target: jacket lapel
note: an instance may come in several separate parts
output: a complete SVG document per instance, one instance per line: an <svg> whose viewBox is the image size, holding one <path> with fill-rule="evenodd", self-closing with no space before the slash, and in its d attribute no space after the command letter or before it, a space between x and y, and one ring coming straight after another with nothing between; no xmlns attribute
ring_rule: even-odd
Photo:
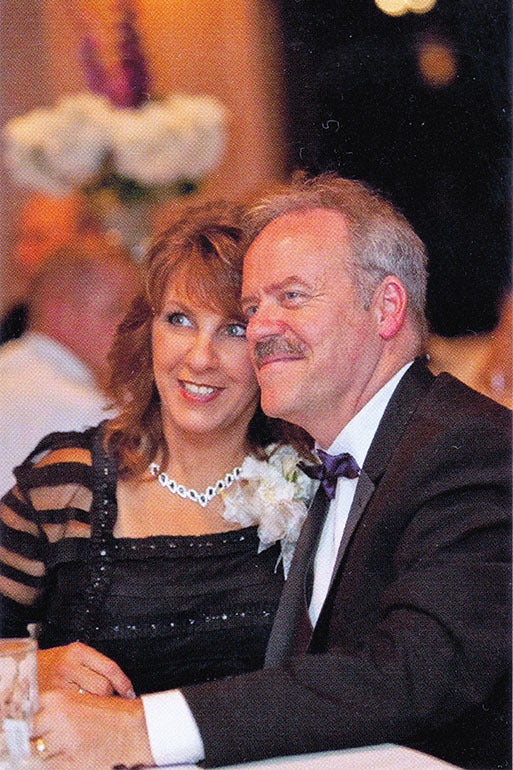
<svg viewBox="0 0 513 770"><path fill-rule="evenodd" d="M311 505L297 544L287 579L283 590L267 648L264 667L278 664L291 655L299 654L307 650L313 632L308 613L306 579L315 555L316 547L325 518L329 503L321 486Z"/></svg>
<svg viewBox="0 0 513 770"><path fill-rule="evenodd" d="M386 409L363 465L338 552L330 585L330 589L341 565L348 545L399 440L422 398L436 379L421 360L417 360L404 375ZM265 667L280 664L286 657L306 651L312 635L312 628L308 624L308 611L306 596L306 576L314 557L317 544L328 506L328 501L321 486L312 504L301 533L291 565L289 575L284 588L267 648Z"/></svg>

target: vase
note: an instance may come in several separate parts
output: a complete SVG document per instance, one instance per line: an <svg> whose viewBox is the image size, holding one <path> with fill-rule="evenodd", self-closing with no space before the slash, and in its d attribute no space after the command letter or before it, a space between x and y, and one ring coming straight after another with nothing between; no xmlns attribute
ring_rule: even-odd
<svg viewBox="0 0 513 770"><path fill-rule="evenodd" d="M124 248L128 250L134 260L139 263L143 261L150 238L152 222L152 204L146 201L136 201L128 203L123 203L116 199L103 207L100 214L103 228L107 234L114 236Z"/></svg>

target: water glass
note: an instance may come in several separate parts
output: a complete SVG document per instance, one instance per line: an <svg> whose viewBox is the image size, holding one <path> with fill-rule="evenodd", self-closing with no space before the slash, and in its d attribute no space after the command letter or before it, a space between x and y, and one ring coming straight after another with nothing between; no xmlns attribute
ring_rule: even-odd
<svg viewBox="0 0 513 770"><path fill-rule="evenodd" d="M32 718L38 707L37 654L37 639L28 638L0 639L0 716L2 728L0 735L0 770L4 768L22 769L36 767L35 758L30 756L30 737L32 733Z"/></svg>

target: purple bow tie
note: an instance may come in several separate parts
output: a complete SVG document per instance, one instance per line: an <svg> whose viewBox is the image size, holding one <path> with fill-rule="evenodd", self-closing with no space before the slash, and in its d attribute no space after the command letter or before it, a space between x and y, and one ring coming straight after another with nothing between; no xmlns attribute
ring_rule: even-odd
<svg viewBox="0 0 513 770"><path fill-rule="evenodd" d="M320 465L306 465L302 463L299 464L301 468L309 477L320 480L329 499L332 500L335 496L336 487L339 476L344 476L351 479L358 477L360 473L360 469L354 457L348 453L344 453L334 456L327 453L320 449L316 449L317 453L321 461Z"/></svg>

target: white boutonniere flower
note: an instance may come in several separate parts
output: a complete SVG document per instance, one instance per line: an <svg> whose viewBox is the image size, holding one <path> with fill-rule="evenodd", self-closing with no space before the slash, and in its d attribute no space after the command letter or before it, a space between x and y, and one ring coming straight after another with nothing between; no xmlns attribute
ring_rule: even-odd
<svg viewBox="0 0 513 770"><path fill-rule="evenodd" d="M296 543L307 513L308 507L315 493L318 483L307 476L298 467L299 455L292 447L271 445L267 448L268 460L259 460L250 456L245 459L242 465L242 472L237 482L223 494L225 509L223 515L226 520L244 526L258 525L259 553L280 540L284 573L286 579Z"/></svg>

